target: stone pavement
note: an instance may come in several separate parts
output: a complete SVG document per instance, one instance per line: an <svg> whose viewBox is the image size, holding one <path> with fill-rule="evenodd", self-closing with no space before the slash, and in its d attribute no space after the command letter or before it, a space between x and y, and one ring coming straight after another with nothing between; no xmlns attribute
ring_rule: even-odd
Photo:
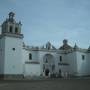
<svg viewBox="0 0 90 90"><path fill-rule="evenodd" d="M90 79L48 79L44 80L12 80L0 81L0 90L90 90Z"/></svg>

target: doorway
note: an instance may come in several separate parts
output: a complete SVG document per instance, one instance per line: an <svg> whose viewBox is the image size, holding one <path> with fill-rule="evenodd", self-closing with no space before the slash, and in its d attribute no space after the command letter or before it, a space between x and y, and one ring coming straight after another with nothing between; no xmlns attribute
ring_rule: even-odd
<svg viewBox="0 0 90 90"><path fill-rule="evenodd" d="M45 72L45 76L49 76L49 69L46 69Z"/></svg>

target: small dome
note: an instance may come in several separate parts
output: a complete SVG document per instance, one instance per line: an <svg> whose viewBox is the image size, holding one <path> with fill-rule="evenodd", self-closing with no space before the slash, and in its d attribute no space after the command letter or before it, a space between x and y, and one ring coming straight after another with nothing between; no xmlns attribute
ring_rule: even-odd
<svg viewBox="0 0 90 90"><path fill-rule="evenodd" d="M15 13L11 12L9 13L9 17L8 21L12 23L15 23L15 18L14 20Z"/></svg>
<svg viewBox="0 0 90 90"><path fill-rule="evenodd" d="M62 50L66 50L71 49L73 48L69 45L68 44L68 40L64 39L63 41L63 45L58 49Z"/></svg>
<svg viewBox="0 0 90 90"><path fill-rule="evenodd" d="M63 44L67 44L68 42L67 38L66 40L65 38L63 41Z"/></svg>
<svg viewBox="0 0 90 90"><path fill-rule="evenodd" d="M9 15L9 17L14 17L15 15L15 13L14 12L10 12Z"/></svg>

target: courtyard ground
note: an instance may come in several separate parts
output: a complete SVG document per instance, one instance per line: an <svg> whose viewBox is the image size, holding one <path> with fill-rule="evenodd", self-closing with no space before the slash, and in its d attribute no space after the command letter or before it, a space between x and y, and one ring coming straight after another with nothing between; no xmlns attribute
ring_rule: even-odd
<svg viewBox="0 0 90 90"><path fill-rule="evenodd" d="M45 80L15 80L17 81L13 80L15 81L12 80L0 81L0 90L90 90L90 79L49 79Z"/></svg>

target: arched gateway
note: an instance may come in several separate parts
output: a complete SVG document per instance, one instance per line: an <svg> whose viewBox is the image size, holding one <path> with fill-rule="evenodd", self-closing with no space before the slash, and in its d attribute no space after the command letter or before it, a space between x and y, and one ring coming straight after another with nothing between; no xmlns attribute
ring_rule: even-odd
<svg viewBox="0 0 90 90"><path fill-rule="evenodd" d="M45 76L49 76L49 75L54 73L55 71L55 65L54 56L50 54L45 54L43 58L43 71L45 75Z"/></svg>

